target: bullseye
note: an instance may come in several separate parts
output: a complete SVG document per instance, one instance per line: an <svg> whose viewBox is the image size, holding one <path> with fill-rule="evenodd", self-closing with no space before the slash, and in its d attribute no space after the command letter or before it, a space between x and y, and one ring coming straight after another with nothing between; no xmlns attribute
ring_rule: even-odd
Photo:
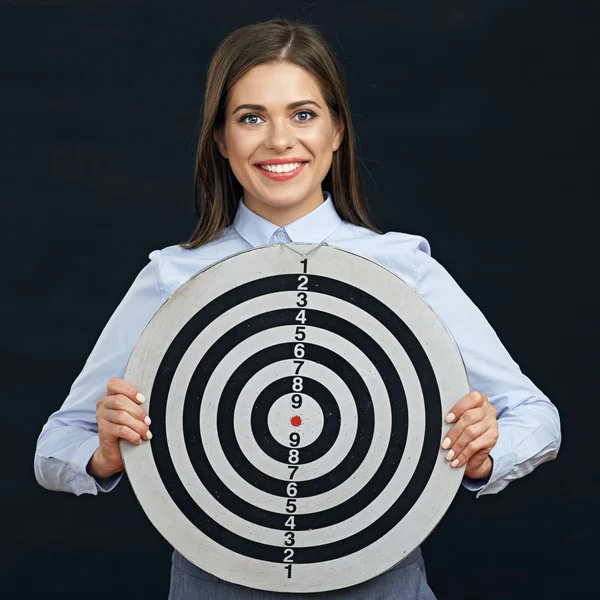
<svg viewBox="0 0 600 600"><path fill-rule="evenodd" d="M295 427L297 427L301 425L302 421L301 417L297 415L291 418L291 424Z"/></svg>

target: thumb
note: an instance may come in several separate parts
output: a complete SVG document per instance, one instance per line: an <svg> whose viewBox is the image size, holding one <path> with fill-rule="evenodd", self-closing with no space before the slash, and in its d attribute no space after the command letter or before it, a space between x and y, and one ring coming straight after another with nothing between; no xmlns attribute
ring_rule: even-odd
<svg viewBox="0 0 600 600"><path fill-rule="evenodd" d="M475 453L468 461L466 465L465 474L467 477L478 478L484 476L478 472L485 463L489 455L489 449L484 449Z"/></svg>

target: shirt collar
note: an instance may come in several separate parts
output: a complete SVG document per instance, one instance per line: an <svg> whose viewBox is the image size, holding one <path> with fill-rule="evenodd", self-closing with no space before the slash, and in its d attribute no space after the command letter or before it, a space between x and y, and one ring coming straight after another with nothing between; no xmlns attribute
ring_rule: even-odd
<svg viewBox="0 0 600 600"><path fill-rule="evenodd" d="M342 221L335 208L330 192L324 191L324 202L307 214L281 229L285 230L292 242L321 243L340 225ZM247 241L253 247L267 245L273 234L280 228L247 208L241 196L233 225L239 235Z"/></svg>

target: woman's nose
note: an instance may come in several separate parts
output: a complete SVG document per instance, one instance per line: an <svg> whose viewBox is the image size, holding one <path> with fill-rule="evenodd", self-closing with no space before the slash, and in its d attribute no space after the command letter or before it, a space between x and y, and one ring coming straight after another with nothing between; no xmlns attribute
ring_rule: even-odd
<svg viewBox="0 0 600 600"><path fill-rule="evenodd" d="M265 141L265 146L276 151L281 152L295 145L295 135L292 127L285 118L281 120L275 120L270 123Z"/></svg>

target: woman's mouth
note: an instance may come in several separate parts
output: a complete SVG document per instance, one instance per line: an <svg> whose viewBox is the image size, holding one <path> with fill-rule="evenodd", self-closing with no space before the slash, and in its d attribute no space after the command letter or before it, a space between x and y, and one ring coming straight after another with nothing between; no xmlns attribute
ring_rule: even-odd
<svg viewBox="0 0 600 600"><path fill-rule="evenodd" d="M298 163L291 163L274 165L256 164L255 166L263 175L272 180L277 181L287 181L294 178L302 172L307 162L302 162Z"/></svg>

